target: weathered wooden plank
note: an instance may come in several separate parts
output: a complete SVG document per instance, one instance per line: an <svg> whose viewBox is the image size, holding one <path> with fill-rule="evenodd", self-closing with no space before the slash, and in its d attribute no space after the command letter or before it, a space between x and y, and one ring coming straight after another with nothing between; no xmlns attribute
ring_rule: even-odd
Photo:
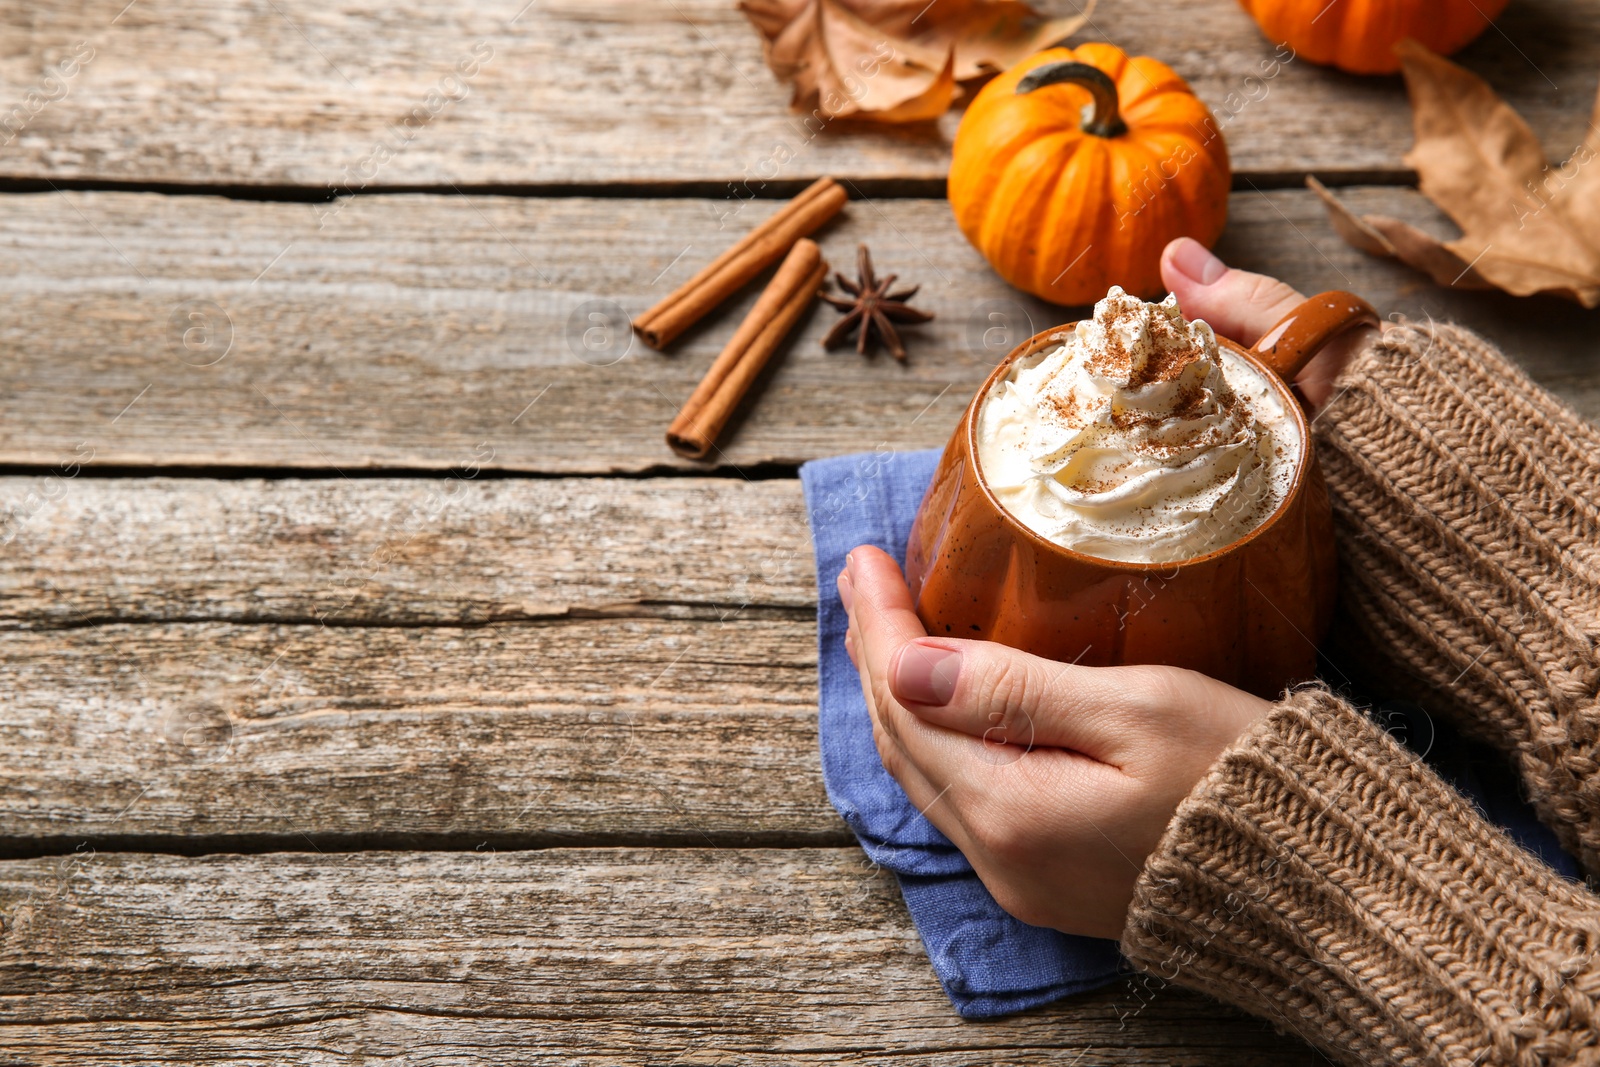
<svg viewBox="0 0 1600 1067"><path fill-rule="evenodd" d="M0 1014L8 1056L32 1064L354 1063L505 1064L807 1064L885 1061L943 1067L961 1064L1278 1065L1316 1062L1313 1051L1197 996L1128 983L1006 1020L963 1024L943 997L890 877L850 849L765 851L721 850L306 854L202 857L90 854L0 864Z"/></svg>
<svg viewBox="0 0 1600 1067"><path fill-rule="evenodd" d="M447 843L452 846L573 843L840 843L852 840L824 797L816 744L816 637L809 611L789 617L769 611L716 620L641 618L561 620L538 624L408 628L212 624L104 625L61 631L0 634L0 852L135 846L162 837L161 849L215 850L269 846L340 848Z"/></svg>
<svg viewBox="0 0 1600 1067"><path fill-rule="evenodd" d="M787 111L788 92L765 70L757 35L727 0L490 0L472 5L416 0L375 10L355 0L283 0L242 6L215 0L125 4L125 0L47 6L12 0L0 6L0 27L10 44L0 64L5 93L0 171L5 177L337 188L691 182L739 197L764 180L802 181L823 173L875 181L943 181L956 117L911 131L823 125ZM1395 79L1357 79L1294 61L1267 79L1275 50L1231 0L1102 3L1083 39L1105 39L1170 62L1224 119L1236 167L1245 174L1396 172L1411 136L1406 100ZM1590 0L1520 0L1463 59L1503 91L1560 153L1571 149L1585 128L1600 48L1600 6ZM77 58L72 77L48 76Z"/></svg>
<svg viewBox="0 0 1600 1067"><path fill-rule="evenodd" d="M241 465L349 470L370 467L594 473L688 466L665 448L663 430L755 295L747 291L663 356L630 342L621 320L645 308L773 204L752 204L719 232L720 202L704 200L526 199L403 196L356 198L321 230L311 205L96 193L0 198L0 275L14 310L0 322L0 462L42 464ZM793 462L846 451L940 446L966 399L1013 340L1071 314L1016 296L962 239L942 201L857 202L822 236L827 255L842 266L866 240L882 268L925 286L918 300L940 318L914 332L910 364L823 351L817 343L835 313L818 307L722 445L722 463ZM1455 318L1482 329L1591 417L1600 416L1600 373L1594 367L1591 318L1575 306L1444 290L1396 264L1367 257L1340 242L1309 192L1236 193L1222 253L1242 265L1276 272L1304 289L1351 288L1387 310ZM1347 191L1353 206L1447 227L1415 191L1367 188ZM610 335L588 315L612 315Z"/></svg>
<svg viewBox="0 0 1600 1067"><path fill-rule="evenodd" d="M490 621L606 614L728 618L766 607L810 612L816 592L804 502L795 479L683 478L635 479L110 479L0 477L0 629L82 625L90 622L167 620L317 622L332 625L476 624Z"/></svg>

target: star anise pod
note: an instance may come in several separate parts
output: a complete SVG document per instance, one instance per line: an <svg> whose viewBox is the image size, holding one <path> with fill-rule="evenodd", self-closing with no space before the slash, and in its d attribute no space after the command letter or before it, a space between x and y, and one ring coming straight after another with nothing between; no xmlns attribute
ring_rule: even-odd
<svg viewBox="0 0 1600 1067"><path fill-rule="evenodd" d="M822 344L830 350L845 340L859 327L859 335L856 347L858 354L867 354L870 336L875 332L895 359L904 362L907 354L894 323L914 324L931 321L935 317L932 313L911 307L906 303L921 287L916 286L897 292L890 291L898 276L891 274L879 281L875 275L867 245L858 246L858 282L852 282L839 273L834 274L839 286L854 298L846 299L823 293L822 298L845 313L823 339Z"/></svg>

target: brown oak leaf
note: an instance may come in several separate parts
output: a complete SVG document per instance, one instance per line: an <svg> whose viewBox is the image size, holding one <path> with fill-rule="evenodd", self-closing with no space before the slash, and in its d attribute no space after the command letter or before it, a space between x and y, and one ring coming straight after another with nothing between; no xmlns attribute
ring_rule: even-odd
<svg viewBox="0 0 1600 1067"><path fill-rule="evenodd" d="M1600 98L1585 142L1559 167L1550 167L1537 137L1518 114L1481 79L1410 40L1398 46L1413 107L1415 142L1404 161L1419 173L1421 191L1458 224L1464 235L1446 243L1400 220L1384 216L1356 215L1313 178L1307 182L1327 206L1334 228L1349 244L1370 254L1396 258L1430 275L1437 283L1458 288L1498 288L1514 295L1554 294L1592 308L1600 305Z"/></svg>
<svg viewBox="0 0 1600 1067"><path fill-rule="evenodd" d="M1011 0L742 0L738 5L762 35L766 61L780 81L794 84L792 106L824 119L861 118L894 123L934 120L953 104L959 84L999 73L1030 53L1058 42L1085 25L1093 10L1093 0L1079 16L1044 20L1027 3Z"/></svg>

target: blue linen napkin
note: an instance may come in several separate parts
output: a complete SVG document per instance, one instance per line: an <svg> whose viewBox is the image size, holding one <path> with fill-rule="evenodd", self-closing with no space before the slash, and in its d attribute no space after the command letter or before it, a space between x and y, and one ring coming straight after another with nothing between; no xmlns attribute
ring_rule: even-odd
<svg viewBox="0 0 1600 1067"><path fill-rule="evenodd" d="M843 648L848 619L838 600L835 581L848 551L867 543L882 548L902 564L911 525L940 453L932 452L862 454L806 463L800 470L816 557L819 595L819 739L824 780L829 799L853 831L870 859L894 872L936 974L959 1014L970 1019L1008 1014L1101 986L1116 978L1122 960L1113 941L1068 935L1022 923L1000 909L957 848L914 807L879 761L857 673Z"/></svg>
<svg viewBox="0 0 1600 1067"><path fill-rule="evenodd" d="M957 848L914 807L879 761L858 677L842 645L848 623L834 585L848 552L859 545L877 545L902 564L911 524L941 453L935 451L862 453L806 463L800 471L815 552L819 598L819 740L826 793L871 860L893 871L941 985L962 1017L976 1019L1008 1014L1106 985L1126 972L1115 941L1067 935L1022 923L1000 909ZM1513 774L1431 721L1419 706L1395 703L1382 707L1386 727L1416 750L1521 844L1568 877L1578 877L1578 869L1519 796Z"/></svg>

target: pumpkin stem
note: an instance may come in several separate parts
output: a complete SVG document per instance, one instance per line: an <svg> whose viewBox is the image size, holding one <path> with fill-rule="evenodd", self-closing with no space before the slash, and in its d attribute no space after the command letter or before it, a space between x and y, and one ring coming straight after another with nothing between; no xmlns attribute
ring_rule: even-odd
<svg viewBox="0 0 1600 1067"><path fill-rule="evenodd" d="M1017 94L1026 94L1043 87L1067 83L1081 86L1091 93L1093 102L1082 125L1083 131L1096 136L1111 138L1127 133L1127 126L1120 116L1116 84L1106 73L1091 65L1069 61L1060 61L1042 65L1031 70L1016 85Z"/></svg>

